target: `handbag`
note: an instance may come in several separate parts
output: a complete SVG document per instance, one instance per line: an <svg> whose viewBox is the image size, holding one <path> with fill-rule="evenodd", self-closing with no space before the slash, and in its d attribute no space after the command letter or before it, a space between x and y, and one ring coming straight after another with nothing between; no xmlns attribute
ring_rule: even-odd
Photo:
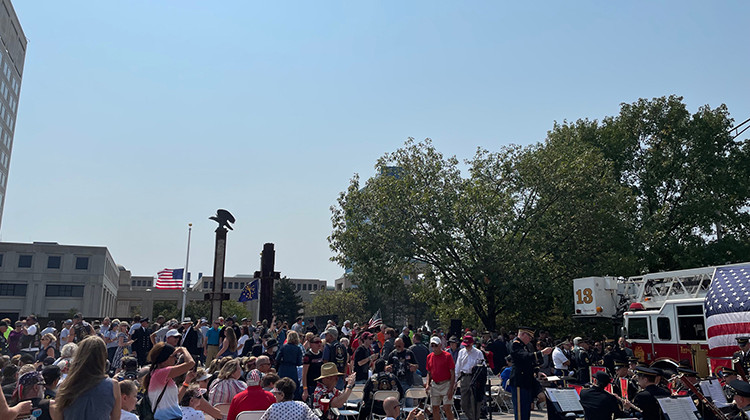
<svg viewBox="0 0 750 420"><path fill-rule="evenodd" d="M160 401L161 400L168 385L168 381L167 381L158 398L155 405L152 408L150 400L147 391L141 399L137 402L135 411L138 416L139 420L154 420L154 415L156 407L157 408Z"/></svg>

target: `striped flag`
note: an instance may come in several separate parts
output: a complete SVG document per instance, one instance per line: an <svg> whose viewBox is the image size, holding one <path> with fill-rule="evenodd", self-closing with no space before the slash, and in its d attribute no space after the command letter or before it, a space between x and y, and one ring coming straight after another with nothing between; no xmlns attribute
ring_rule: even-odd
<svg viewBox="0 0 750 420"><path fill-rule="evenodd" d="M156 289L182 289L183 285L183 279L184 269L165 269L158 272L156 283Z"/></svg>
<svg viewBox="0 0 750 420"><path fill-rule="evenodd" d="M704 302L706 319L707 334L709 349L709 357L723 357L730 356L738 349L735 337L750 335L750 265L718 266L715 271Z"/></svg>
<svg viewBox="0 0 750 420"><path fill-rule="evenodd" d="M368 323L368 329L379 327L383 324L380 309L378 309L376 313L371 317Z"/></svg>

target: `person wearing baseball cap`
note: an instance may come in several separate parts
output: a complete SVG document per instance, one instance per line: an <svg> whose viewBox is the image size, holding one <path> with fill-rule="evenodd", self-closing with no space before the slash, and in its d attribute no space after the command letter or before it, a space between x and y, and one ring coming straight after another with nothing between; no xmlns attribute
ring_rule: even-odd
<svg viewBox="0 0 750 420"><path fill-rule="evenodd" d="M176 329L171 329L166 332L166 343L174 347L178 347L181 340L182 334Z"/></svg>
<svg viewBox="0 0 750 420"><path fill-rule="evenodd" d="M451 408L453 401L455 378L455 364L452 356L447 352L442 349L441 341L439 337L433 336L430 341L430 348L431 352L427 355L426 362L426 369L427 373L425 391L429 395L432 402L432 410L433 420L440 420L440 406L442 405L447 420L455 420Z"/></svg>
<svg viewBox="0 0 750 420"><path fill-rule="evenodd" d="M276 403L276 397L270 392L263 390L261 386L262 378L262 373L256 369L254 369L247 373L247 388L243 391L239 392L232 400L226 420L235 420L237 415L244 411L260 411L268 409L272 404Z"/></svg>
<svg viewBox="0 0 750 420"><path fill-rule="evenodd" d="M372 364L378 357L378 355L373 353L371 348L374 336L369 332L366 331L359 335L359 346L354 353L354 361L355 383L360 384L365 384L369 376L369 371Z"/></svg>
<svg viewBox="0 0 750 420"><path fill-rule="evenodd" d="M456 375L458 376L455 380L460 387L461 393L461 407L469 420L479 420L481 400L478 402L472 386L472 372L473 368L484 363L484 354L479 350L474 347L474 336L470 333L466 333L462 340L463 347L459 351L455 366ZM529 402L529 408L531 403Z"/></svg>
<svg viewBox="0 0 750 420"><path fill-rule="evenodd" d="M534 370L536 365L541 363L544 355L548 355L553 352L553 347L547 347L542 350L533 352L529 350L528 345L534 337L535 331L528 327L522 326L518 328L518 333L511 345L511 356L513 364L510 376L510 385L515 388L512 393L512 398L513 406L516 407L516 420L529 420L531 415L530 410L535 393L537 383Z"/></svg>

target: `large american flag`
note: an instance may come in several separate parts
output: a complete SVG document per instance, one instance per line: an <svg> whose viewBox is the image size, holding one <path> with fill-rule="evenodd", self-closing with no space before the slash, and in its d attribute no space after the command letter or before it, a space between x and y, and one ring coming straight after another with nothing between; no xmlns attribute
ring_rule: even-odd
<svg viewBox="0 0 750 420"><path fill-rule="evenodd" d="M722 357L731 356L737 349L736 337L750 334L750 264L718 267L717 266L704 303L705 307L709 353L710 357Z"/></svg>
<svg viewBox="0 0 750 420"><path fill-rule="evenodd" d="M156 289L182 289L183 285L183 278L184 270L183 268L177 269L165 269L158 272L156 283Z"/></svg>

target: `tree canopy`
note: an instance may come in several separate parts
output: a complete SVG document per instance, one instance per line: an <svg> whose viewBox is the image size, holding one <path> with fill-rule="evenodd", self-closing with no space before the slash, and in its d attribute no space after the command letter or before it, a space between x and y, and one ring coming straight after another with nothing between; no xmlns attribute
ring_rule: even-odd
<svg viewBox="0 0 750 420"><path fill-rule="evenodd" d="M333 233L328 238L338 264L351 268L351 279L366 290L381 290L388 294L404 289L403 274L414 274L434 309L460 305L471 310L487 328L524 322L550 325L564 321L572 311L571 279L587 275L631 275L651 270L678 268L740 260L748 249L748 178L750 167L748 142L735 141L727 133L732 122L724 106L712 110L706 106L691 116L679 97L668 97L622 105L620 115L597 121L555 124L544 142L526 147L508 146L494 152L478 149L474 157L461 163L456 157L444 157L428 139L418 142L410 138L402 149L384 155L376 162L377 175L362 183L356 174L332 210Z"/></svg>
<svg viewBox="0 0 750 420"><path fill-rule="evenodd" d="M302 298L297 295L295 285L286 276L274 283L273 298L273 312L278 320L290 322L290 324L294 322L302 308Z"/></svg>

